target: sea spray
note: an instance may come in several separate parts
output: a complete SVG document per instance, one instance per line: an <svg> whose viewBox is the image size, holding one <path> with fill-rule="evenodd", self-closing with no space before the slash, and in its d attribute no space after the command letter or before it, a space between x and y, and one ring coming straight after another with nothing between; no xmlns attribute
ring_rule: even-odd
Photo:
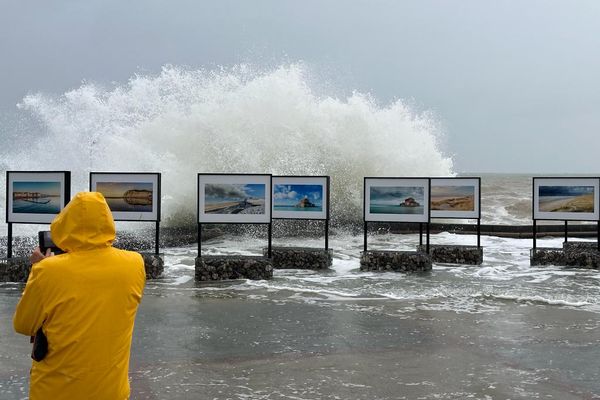
<svg viewBox="0 0 600 400"><path fill-rule="evenodd" d="M80 87L58 96L40 93L27 95L18 107L40 123L42 130L28 149L14 148L4 156L6 168L25 170L71 170L73 174L73 191L86 190L89 171L158 171L163 173L163 219L170 225L193 225L196 211L196 172L261 173L311 175L327 174L332 176L331 200L333 222L357 221L361 218L363 176L444 176L452 173L452 160L441 152L438 141L440 134L439 126L429 113L417 113L401 99L380 107L370 95L357 92L342 100L316 91L309 83L307 68L301 64L289 64L266 71L256 70L246 65L210 70L165 66L158 75L135 75L127 83L106 87L93 83L83 83Z"/></svg>

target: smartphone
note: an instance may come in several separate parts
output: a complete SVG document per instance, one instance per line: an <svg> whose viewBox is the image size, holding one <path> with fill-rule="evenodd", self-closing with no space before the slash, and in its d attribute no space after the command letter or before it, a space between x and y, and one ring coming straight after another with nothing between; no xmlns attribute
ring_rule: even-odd
<svg viewBox="0 0 600 400"><path fill-rule="evenodd" d="M50 231L39 231L38 235L39 241L39 247L42 254L46 253L47 249L49 249L56 255L64 253L61 249L56 246L52 240Z"/></svg>

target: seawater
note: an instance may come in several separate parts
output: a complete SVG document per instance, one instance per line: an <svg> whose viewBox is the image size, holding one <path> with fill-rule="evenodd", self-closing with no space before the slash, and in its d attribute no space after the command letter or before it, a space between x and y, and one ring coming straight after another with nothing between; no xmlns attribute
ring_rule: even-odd
<svg viewBox="0 0 600 400"><path fill-rule="evenodd" d="M364 237L345 234L330 237L330 246L334 251L333 268L329 271L276 270L274 281L243 282L235 286L241 290L260 288L285 292L292 296L303 293L311 299L310 293L321 299L390 299L414 301L425 304L435 304L436 309L459 312L471 312L500 311L502 302L511 301L522 303L533 302L550 306L555 305L588 311L600 315L600 298L597 293L600 286L600 277L596 270L567 269L553 266L530 267L529 262L529 251L532 245L531 240L482 236L481 241L484 251L484 263L478 266L466 266L443 264L435 264L431 275L366 272L361 272L359 259ZM196 253L195 246L169 249L165 284L177 286L184 285L192 280L194 267L192 261ZM259 255L262 250L261 242L254 237L212 239L202 248L207 255L226 254ZM419 241L418 235L371 234L368 240L370 250L414 250ZM460 235L444 233L431 236L431 244L476 245L476 237L472 235ZM323 243L321 239L291 238L274 238L274 244L278 246L291 246L322 247ZM561 247L563 238L539 238L537 244L541 247Z"/></svg>
<svg viewBox="0 0 600 400"><path fill-rule="evenodd" d="M283 206L274 205L273 208L274 211L284 211L305 212L320 212L323 210L322 206L308 207Z"/></svg>
<svg viewBox="0 0 600 400"><path fill-rule="evenodd" d="M375 214L379 213L386 214L418 214L422 215L424 212L424 207L422 206L409 207L405 207L394 205L376 205L372 204L370 207L370 212Z"/></svg>
<svg viewBox="0 0 600 400"><path fill-rule="evenodd" d="M12 211L15 213L24 213L29 214L33 213L38 214L54 214L60 212L60 198L56 198L46 198L39 201L13 200L12 207Z"/></svg>
<svg viewBox="0 0 600 400"><path fill-rule="evenodd" d="M123 212L121 211L140 212L151 212L153 208L151 204L147 205L143 204L132 204L128 203L125 199L115 198L111 198L106 200L112 211L116 211Z"/></svg>

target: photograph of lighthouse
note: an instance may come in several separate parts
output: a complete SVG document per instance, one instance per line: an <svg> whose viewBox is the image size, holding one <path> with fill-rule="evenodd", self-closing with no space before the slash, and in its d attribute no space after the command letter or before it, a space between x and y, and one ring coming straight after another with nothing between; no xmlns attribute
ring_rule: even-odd
<svg viewBox="0 0 600 400"><path fill-rule="evenodd" d="M220 174L198 174L198 214L199 222L210 223L271 223L271 175Z"/></svg>
<svg viewBox="0 0 600 400"><path fill-rule="evenodd" d="M16 223L50 223L66 204L69 193L70 174L66 172L27 172L7 171L7 178L6 209L7 222Z"/></svg>
<svg viewBox="0 0 600 400"><path fill-rule="evenodd" d="M311 177L275 176L273 180L273 218L282 219L327 219L327 207L328 179L326 176L320 177Z"/></svg>
<svg viewBox="0 0 600 400"><path fill-rule="evenodd" d="M596 221L599 219L599 178L533 178L533 184L534 190L533 197L534 219L565 220Z"/></svg>
<svg viewBox="0 0 600 400"><path fill-rule="evenodd" d="M90 190L99 192L103 194L112 213L115 220L122 221L155 221L159 220L160 200L160 174L156 173L129 173L125 172L117 173L93 172L90 175Z"/></svg>
<svg viewBox="0 0 600 400"><path fill-rule="evenodd" d="M365 178L365 207L364 212L366 221L399 222L427 222L429 219L429 212L430 208L429 199L429 194L430 190L428 178Z"/></svg>

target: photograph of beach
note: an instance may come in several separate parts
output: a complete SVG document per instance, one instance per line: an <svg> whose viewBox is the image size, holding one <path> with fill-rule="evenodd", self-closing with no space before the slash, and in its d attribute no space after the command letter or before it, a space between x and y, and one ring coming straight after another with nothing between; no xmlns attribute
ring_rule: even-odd
<svg viewBox="0 0 600 400"><path fill-rule="evenodd" d="M310 212L321 212L323 209L323 185L305 184L274 184L273 209L275 211Z"/></svg>
<svg viewBox="0 0 600 400"><path fill-rule="evenodd" d="M207 214L265 214L265 202L266 184L219 184L205 183L204 200L204 212Z"/></svg>
<svg viewBox="0 0 600 400"><path fill-rule="evenodd" d="M423 214L425 201L424 196L424 187L420 186L371 186L369 196L369 209L371 214Z"/></svg>
<svg viewBox="0 0 600 400"><path fill-rule="evenodd" d="M431 211L475 211L475 187L471 185L455 186L443 186L431 185Z"/></svg>
<svg viewBox="0 0 600 400"><path fill-rule="evenodd" d="M153 212L153 198L154 188L152 182L97 182L95 190L103 194L112 212Z"/></svg>
<svg viewBox="0 0 600 400"><path fill-rule="evenodd" d="M14 181L12 187L12 212L23 214L59 214L61 207L61 182L47 181L43 182L27 181Z"/></svg>
<svg viewBox="0 0 600 400"><path fill-rule="evenodd" d="M568 186L539 186L539 195L538 199L540 212L556 212L579 213L594 213L594 186Z"/></svg>

